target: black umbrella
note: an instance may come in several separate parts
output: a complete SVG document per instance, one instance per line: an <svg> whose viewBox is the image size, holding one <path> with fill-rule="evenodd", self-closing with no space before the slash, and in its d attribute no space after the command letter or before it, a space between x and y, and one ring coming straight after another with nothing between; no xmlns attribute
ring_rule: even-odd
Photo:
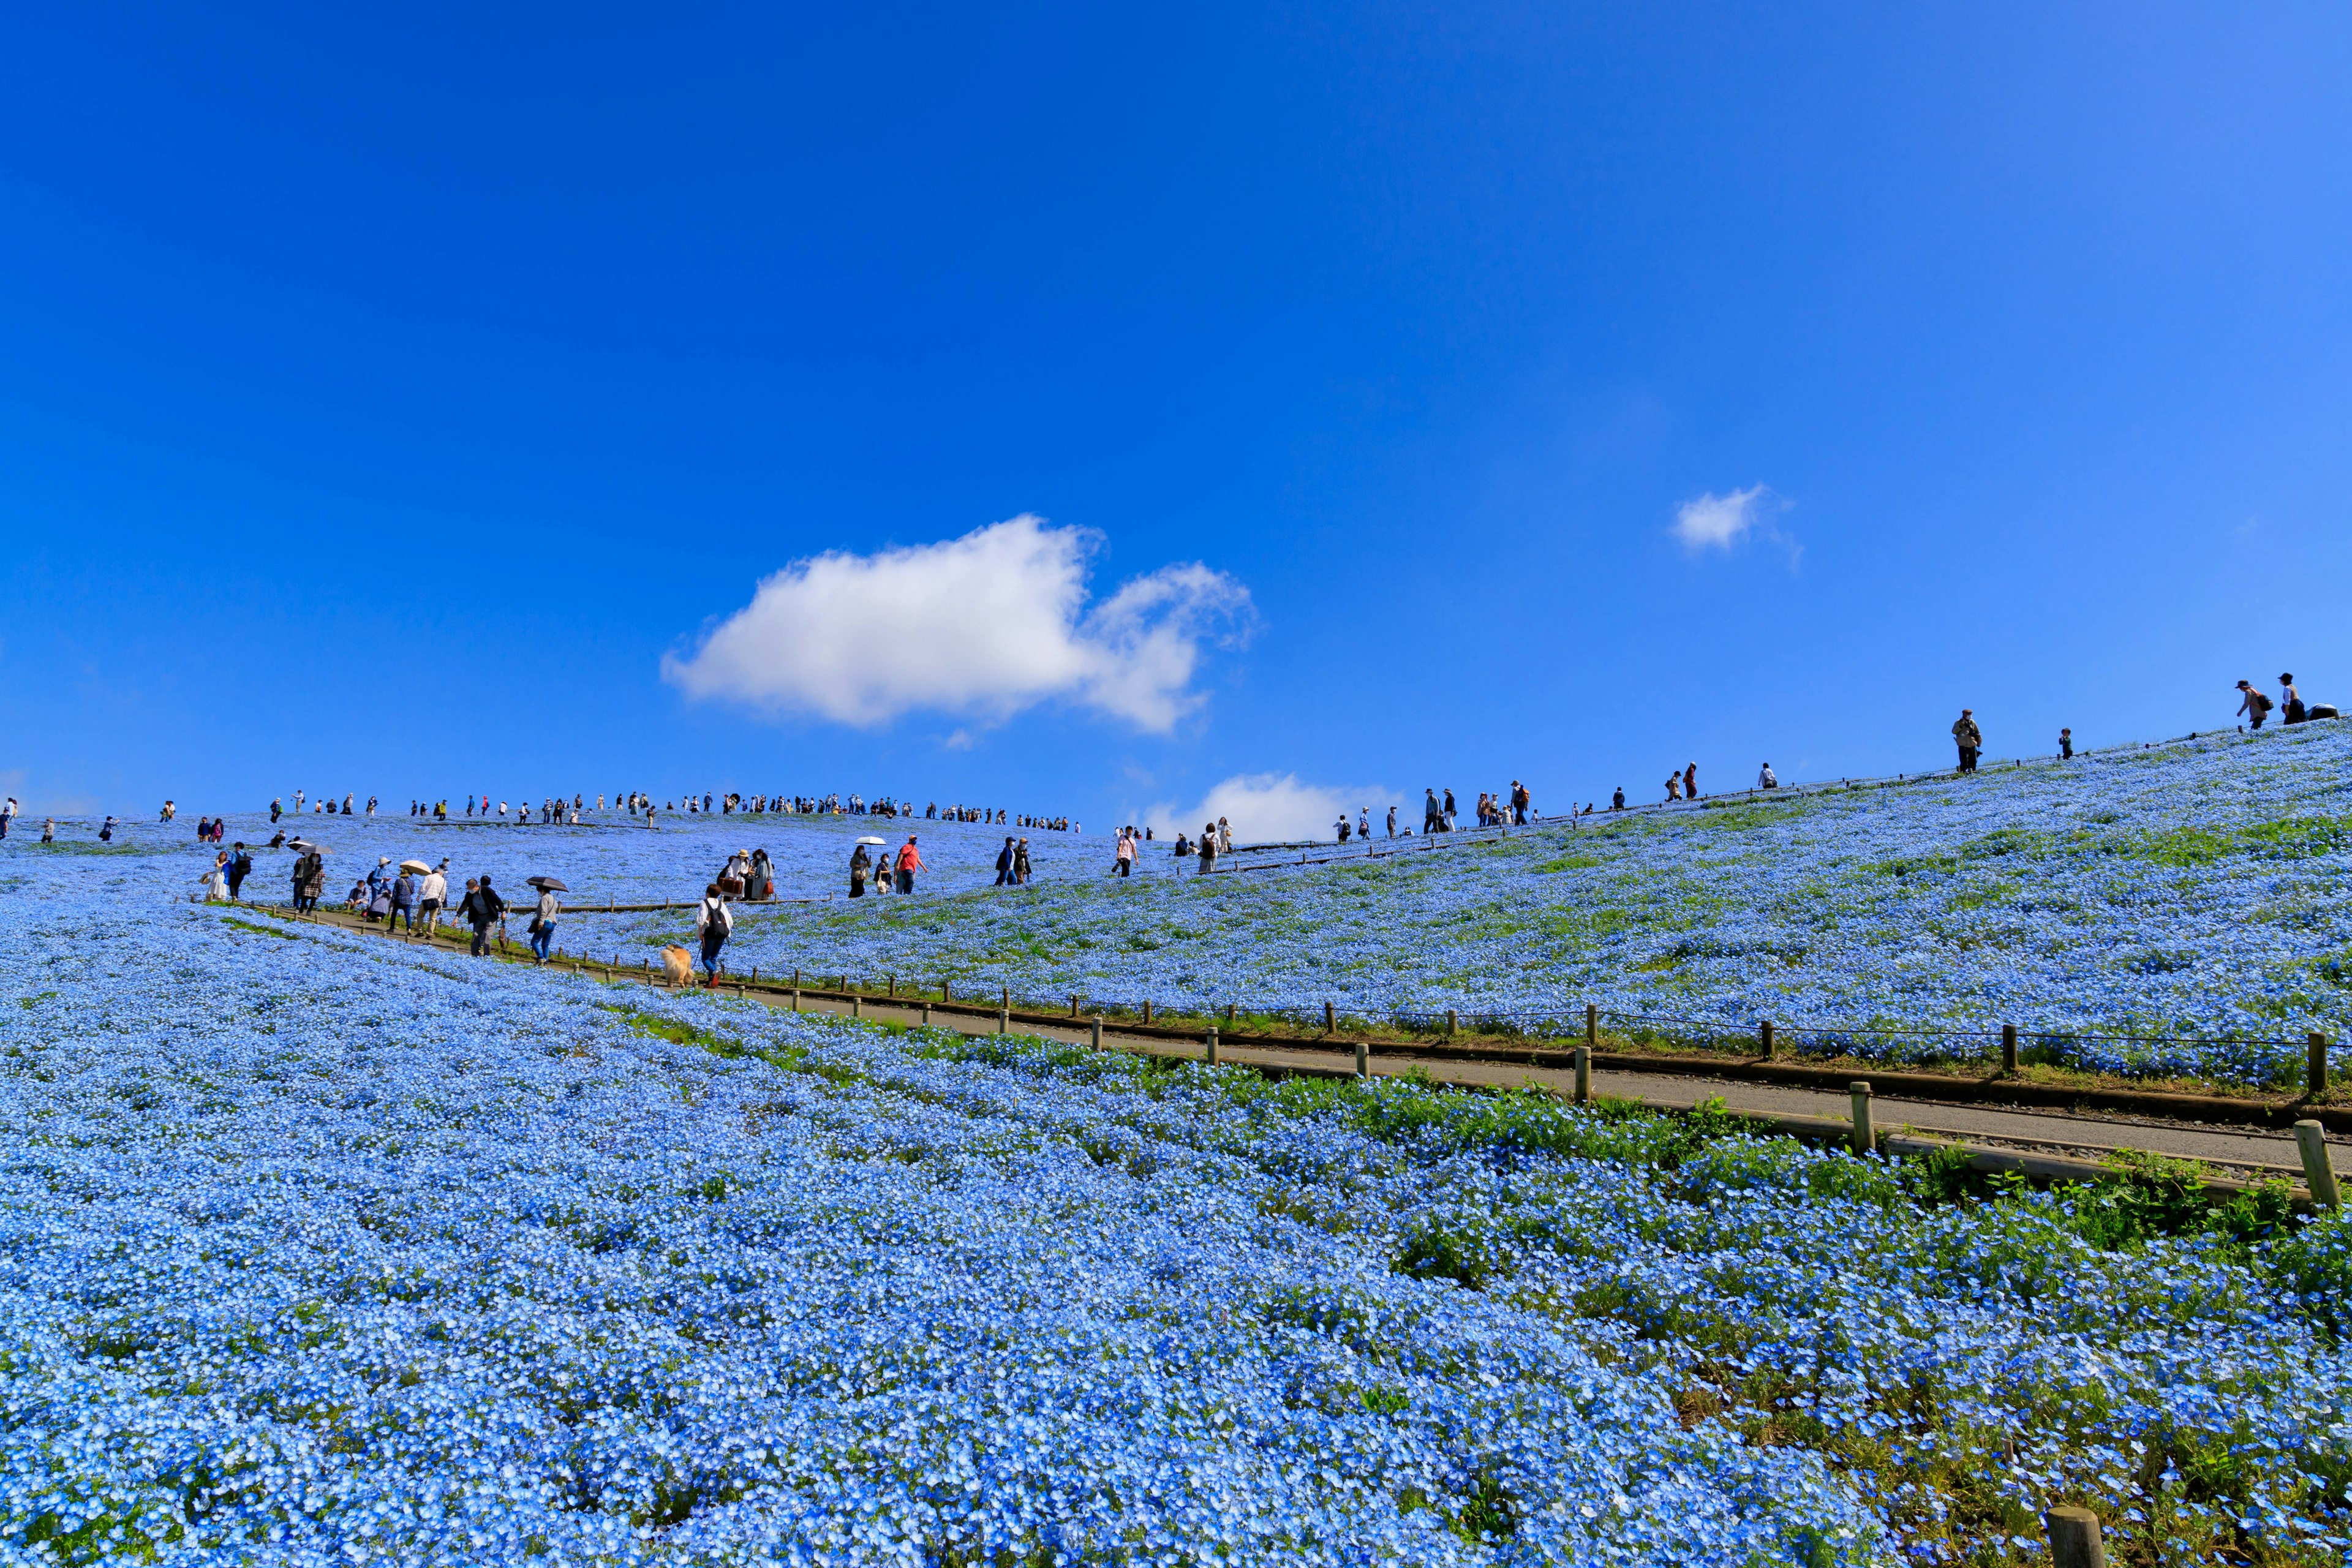
<svg viewBox="0 0 2352 1568"><path fill-rule="evenodd" d="M533 876L526 879L528 885L538 887L545 890L559 891L569 891L567 885L558 879L548 876Z"/></svg>

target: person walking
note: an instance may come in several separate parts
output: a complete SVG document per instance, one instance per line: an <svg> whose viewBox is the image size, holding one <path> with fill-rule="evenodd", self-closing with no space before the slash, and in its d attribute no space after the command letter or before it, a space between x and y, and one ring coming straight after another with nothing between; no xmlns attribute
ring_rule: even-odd
<svg viewBox="0 0 2352 1568"><path fill-rule="evenodd" d="M2060 755L2062 759L2071 759L2074 754L2074 750L2071 735L2071 728L2062 728L2059 738Z"/></svg>
<svg viewBox="0 0 2352 1568"><path fill-rule="evenodd" d="M996 873L995 886L1008 886L1013 881L1013 838L1007 835L995 864Z"/></svg>
<svg viewBox="0 0 2352 1568"><path fill-rule="evenodd" d="M2246 680L2241 679L2236 684L2242 696L2242 705L2233 716L2244 716L2248 721L2247 728L2259 731L2272 707L2271 700Z"/></svg>
<svg viewBox="0 0 2352 1568"><path fill-rule="evenodd" d="M1675 773L1670 773L1665 782L1665 800L1669 802L1678 801L1681 797L1680 794L1681 775Z"/></svg>
<svg viewBox="0 0 2352 1568"><path fill-rule="evenodd" d="M1015 885L1026 886L1031 879L1032 869L1028 838L1024 837L1019 839L1015 848L1013 869Z"/></svg>
<svg viewBox="0 0 2352 1568"><path fill-rule="evenodd" d="M1446 831L1454 831L1459 816L1454 795L1450 786L1444 791L1442 823Z"/></svg>
<svg viewBox="0 0 2352 1568"><path fill-rule="evenodd" d="M441 865L426 874L420 883L418 908L424 919L425 933L429 940L436 933L438 918L445 905L447 884L446 858Z"/></svg>
<svg viewBox="0 0 2352 1568"><path fill-rule="evenodd" d="M1433 788L1425 786L1424 821L1423 830L1424 835L1441 831L1444 825L1444 816Z"/></svg>
<svg viewBox="0 0 2352 1568"><path fill-rule="evenodd" d="M1368 808L1360 808L1357 828L1359 840L1369 842L1370 836Z"/></svg>
<svg viewBox="0 0 2352 1568"><path fill-rule="evenodd" d="M910 894L914 889L916 874L923 868L916 835L910 834L898 854L896 859L896 888L898 894Z"/></svg>
<svg viewBox="0 0 2352 1568"><path fill-rule="evenodd" d="M235 852L226 864L226 875L229 898L233 902L241 900L241 885L253 869L253 860L244 843L239 841L233 846Z"/></svg>
<svg viewBox="0 0 2352 1568"><path fill-rule="evenodd" d="M470 919L475 929L471 952L477 957L488 952L488 929L494 924L499 926L503 943L503 926L507 905L494 887L489 873L480 876L475 895L475 910Z"/></svg>
<svg viewBox="0 0 2352 1568"><path fill-rule="evenodd" d="M1215 824L1204 824L1204 832L1198 849L1198 874L1208 875L1213 868L1218 853Z"/></svg>
<svg viewBox="0 0 2352 1568"><path fill-rule="evenodd" d="M48 817L45 819L41 841L44 845L55 842L55 817Z"/></svg>
<svg viewBox="0 0 2352 1568"><path fill-rule="evenodd" d="M2283 673L2280 678L2283 686L2278 706L2282 711L2282 722L2286 725L2300 725L2307 718L2307 710L2294 683L2292 673Z"/></svg>
<svg viewBox="0 0 2352 1568"><path fill-rule="evenodd" d="M1217 820L1216 837L1218 851L1221 856L1230 853L1232 848L1232 831L1229 821L1226 817L1221 816Z"/></svg>
<svg viewBox="0 0 2352 1568"><path fill-rule="evenodd" d="M867 876L872 867L872 859L866 846L861 843L856 847L849 864L850 888L849 896L854 899L866 897ZM1001 868L998 880L1001 885L1005 879L1004 873Z"/></svg>
<svg viewBox="0 0 2352 1568"><path fill-rule="evenodd" d="M415 935L416 927L415 913L419 894L418 884L414 875L404 868L392 883L390 909L387 912L386 926L388 933L397 928L404 914L410 934Z"/></svg>
<svg viewBox="0 0 2352 1568"><path fill-rule="evenodd" d="M1695 801L1700 798L1696 786L1696 772L1695 761L1686 764L1683 781L1684 790L1684 796L1686 800Z"/></svg>
<svg viewBox="0 0 2352 1568"><path fill-rule="evenodd" d="M1122 878L1129 878L1136 857L1136 846L1130 828L1122 827L1118 837L1115 850L1116 873Z"/></svg>
<svg viewBox="0 0 2352 1568"><path fill-rule="evenodd" d="M5 805L0 805L0 839L5 839L13 822L18 812L18 804L15 796L9 796L5 799Z"/></svg>
<svg viewBox="0 0 2352 1568"><path fill-rule="evenodd" d="M1335 820L1335 843L1344 845L1349 838L1351 828L1343 810Z"/></svg>
<svg viewBox="0 0 2352 1568"><path fill-rule="evenodd" d="M556 928L560 904L553 889L541 883L533 920L528 928L538 964L547 963Z"/></svg>
<svg viewBox="0 0 2352 1568"><path fill-rule="evenodd" d="M1964 708L1950 731L1956 742L1958 759L1957 771L1964 773L1977 771L1978 759L1982 744L1981 732L1972 716L1972 710Z"/></svg>
<svg viewBox="0 0 2352 1568"><path fill-rule="evenodd" d="M700 939L701 961L708 973L707 987L715 989L719 965L719 952L731 933L733 917L725 899L715 883L708 886L698 910L697 927Z"/></svg>
<svg viewBox="0 0 2352 1568"><path fill-rule="evenodd" d="M101 842L110 843L113 837L113 830L118 820L110 814L104 817L100 837Z"/></svg>

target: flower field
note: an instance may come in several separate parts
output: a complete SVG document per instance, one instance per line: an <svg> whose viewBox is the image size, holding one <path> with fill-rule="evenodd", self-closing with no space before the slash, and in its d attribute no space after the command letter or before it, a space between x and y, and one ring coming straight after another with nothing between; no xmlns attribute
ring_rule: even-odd
<svg viewBox="0 0 2352 1568"><path fill-rule="evenodd" d="M1757 1019L1774 1019L1787 1046L1906 1062L1983 1053L2005 1022L2041 1037L2046 1059L2095 1070L2275 1086L2299 1071L2306 1030L2330 1033L2339 1073L2352 1065L2352 726L2334 722L1906 784L1520 831L1507 838L1387 858L1197 878L1154 843L1132 879L1116 879L1107 837L1029 832L1035 879L1019 890L991 887L1003 828L856 817L665 817L659 828L436 826L404 818L299 818L329 844L331 898L382 856L450 860L456 877L492 870L511 899L531 871L562 875L579 903L693 900L734 848L767 847L786 904L744 911L728 957L733 967L904 978L1053 1003L1066 999L1318 1016L1325 1003L1369 1019L1460 1013L1531 1026L1580 1021L1588 1002L1623 1020L1663 1019L1665 1035L1750 1034ZM70 864L101 881L184 894L203 863L184 830L148 824L97 862L94 845L7 846L0 878ZM845 863L861 833L899 840L919 833L928 867L914 898L845 899ZM569 915L560 940L575 950L641 954L687 931L687 911L635 916ZM250 895L282 900L290 852L263 855ZM232 816L232 834L258 844L267 824Z"/></svg>
<svg viewBox="0 0 2352 1568"><path fill-rule="evenodd" d="M2350 1541L2352 1231L2256 1204L2185 1227L2133 1194L1962 1196L1930 1173L1681 1121L1391 1085L1269 1085L1240 1070L1169 1069L1027 1040L972 1041L629 988L144 898L140 857L68 853L11 865L0 969L6 1418L0 1431L0 1558L15 1563L2034 1563L2040 1507L2083 1500L2106 1513L2121 1563L2337 1563Z"/></svg>

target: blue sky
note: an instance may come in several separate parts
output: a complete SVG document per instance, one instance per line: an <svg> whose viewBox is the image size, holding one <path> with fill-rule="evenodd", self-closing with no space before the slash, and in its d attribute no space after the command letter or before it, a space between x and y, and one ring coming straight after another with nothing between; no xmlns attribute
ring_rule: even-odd
<svg viewBox="0 0 2352 1568"><path fill-rule="evenodd" d="M2349 700L2352 415L2352 19L2327 8L2113 7L1200 8L1128 21L1089 11L693 12L73 9L16 17L0 68L0 778L33 809L249 809L275 794L853 789L1112 819L1185 816L1234 778L1294 779L1267 816L1530 780L1549 809L1698 761L1705 784L1938 765L1958 706L1975 707L1994 755L2226 723L2234 679L2295 669L2309 698ZM1675 531L1687 505L1747 494L1734 538L1695 547Z"/></svg>

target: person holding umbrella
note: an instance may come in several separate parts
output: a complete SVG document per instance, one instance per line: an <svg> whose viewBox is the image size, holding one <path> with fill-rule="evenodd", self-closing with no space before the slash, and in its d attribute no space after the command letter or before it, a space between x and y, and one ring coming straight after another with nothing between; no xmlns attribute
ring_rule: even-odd
<svg viewBox="0 0 2352 1568"><path fill-rule="evenodd" d="M541 889L536 910L529 930L537 963L543 964L548 961L560 906L556 894L569 889L560 879L547 876L535 876L527 879L529 884Z"/></svg>
<svg viewBox="0 0 2352 1568"><path fill-rule="evenodd" d="M405 915L410 934L415 934L415 909L418 897L418 885L413 867L422 868L418 862L405 861L401 864L398 874L390 886L390 903L386 916L386 927L388 933L397 927L402 918Z"/></svg>

